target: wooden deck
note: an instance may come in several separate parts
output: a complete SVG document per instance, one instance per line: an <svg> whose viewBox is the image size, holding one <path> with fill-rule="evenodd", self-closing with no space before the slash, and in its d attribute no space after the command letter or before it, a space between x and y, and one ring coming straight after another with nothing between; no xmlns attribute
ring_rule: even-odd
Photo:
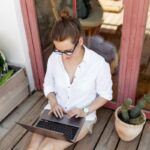
<svg viewBox="0 0 150 150"><path fill-rule="evenodd" d="M125 142L121 141L117 135L117 134L114 127L114 112L111 110L103 108L101 108L98 112L98 120L94 127L93 134L87 136L81 141L76 144L73 145L66 150L127 150L125 149L132 150L149 150L150 148L150 121L147 121L147 122L141 135L131 142ZM26 130L19 126L15 124L16 121L20 121L29 124L34 124L38 117L41 111L47 102L46 103L46 98L44 97L42 92L35 92L34 94L29 97L18 107L6 118L0 124L0 150L26 150L26 149L31 137L31 133L26 131Z"/></svg>

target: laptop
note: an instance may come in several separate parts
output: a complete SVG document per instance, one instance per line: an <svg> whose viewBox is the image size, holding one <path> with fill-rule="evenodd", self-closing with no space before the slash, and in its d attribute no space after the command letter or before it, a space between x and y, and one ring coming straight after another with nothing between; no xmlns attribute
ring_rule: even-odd
<svg viewBox="0 0 150 150"><path fill-rule="evenodd" d="M40 134L44 136L51 137L57 139L66 140L72 142L76 142L76 139L82 127L85 120L85 118L76 118L74 117L70 118L65 114L63 118L57 118L53 113L50 115L48 115L49 111L48 109L45 109L34 126L25 124L20 122L15 122L20 125L29 131L34 132Z"/></svg>

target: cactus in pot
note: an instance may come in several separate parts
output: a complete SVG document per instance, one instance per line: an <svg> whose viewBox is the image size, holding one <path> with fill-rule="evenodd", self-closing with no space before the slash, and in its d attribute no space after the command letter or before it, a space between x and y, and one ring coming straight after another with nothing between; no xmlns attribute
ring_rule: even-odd
<svg viewBox="0 0 150 150"><path fill-rule="evenodd" d="M120 138L124 141L130 141L137 137L141 132L146 121L146 117L143 111L142 110L148 102L149 104L150 102L150 93L145 95L144 95L138 102L136 106L131 106L132 102L132 100L131 99L127 99L123 102L122 106L118 107L115 112L115 127L118 134Z"/></svg>
<svg viewBox="0 0 150 150"><path fill-rule="evenodd" d="M144 122L144 119L141 113L141 110L145 107L146 103L150 103L150 93L148 94L143 96L138 102L136 106L130 109L129 108L132 103L132 100L130 99L126 99L121 107L121 116L123 121L128 123L136 125L141 123Z"/></svg>
<svg viewBox="0 0 150 150"><path fill-rule="evenodd" d="M145 95L139 100L137 104L130 112L131 119L132 118L134 118L140 115L141 110L145 107L146 103L150 103L150 93L146 95Z"/></svg>
<svg viewBox="0 0 150 150"><path fill-rule="evenodd" d="M131 104L132 104L132 100L128 98L128 99L125 100L122 106L121 113L121 114L123 121L128 122L129 122L130 117L129 116L128 110Z"/></svg>

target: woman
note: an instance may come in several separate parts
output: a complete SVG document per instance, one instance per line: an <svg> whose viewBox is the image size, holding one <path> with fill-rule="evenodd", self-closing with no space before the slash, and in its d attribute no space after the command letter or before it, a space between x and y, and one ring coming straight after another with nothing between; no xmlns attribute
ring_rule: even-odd
<svg viewBox="0 0 150 150"><path fill-rule="evenodd" d="M81 28L79 20L75 18L68 16L68 14L64 12L61 16L60 20L55 23L51 32L51 37L55 46L55 50L54 51L49 58L44 83L44 91L45 95L48 99L48 104L44 109L50 109L50 113L54 113L56 117L63 117L64 114L67 113L69 117L85 117L86 120L77 138L77 142L78 141L84 138L87 134L91 132L93 126L96 121L96 110L112 99L112 83L109 65L105 61L101 56L97 54L93 51L84 46L83 41L83 32ZM28 150L62 150L70 146L72 143L65 141L47 137L40 135L34 133L30 144Z"/></svg>

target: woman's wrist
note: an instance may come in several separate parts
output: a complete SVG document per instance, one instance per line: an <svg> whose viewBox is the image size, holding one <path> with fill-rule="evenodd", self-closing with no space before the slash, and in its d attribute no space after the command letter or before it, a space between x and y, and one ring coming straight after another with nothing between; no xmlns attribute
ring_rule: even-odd
<svg viewBox="0 0 150 150"><path fill-rule="evenodd" d="M54 92L50 92L47 97L48 98L48 102L51 106L52 108L58 105L58 103L56 99L56 96Z"/></svg>
<svg viewBox="0 0 150 150"><path fill-rule="evenodd" d="M52 108L53 108L58 105L58 104L57 100L51 100L53 99L47 101L50 103L50 104Z"/></svg>
<svg viewBox="0 0 150 150"><path fill-rule="evenodd" d="M84 109L83 107L83 111L86 117L90 112L90 111L89 107L85 107Z"/></svg>

